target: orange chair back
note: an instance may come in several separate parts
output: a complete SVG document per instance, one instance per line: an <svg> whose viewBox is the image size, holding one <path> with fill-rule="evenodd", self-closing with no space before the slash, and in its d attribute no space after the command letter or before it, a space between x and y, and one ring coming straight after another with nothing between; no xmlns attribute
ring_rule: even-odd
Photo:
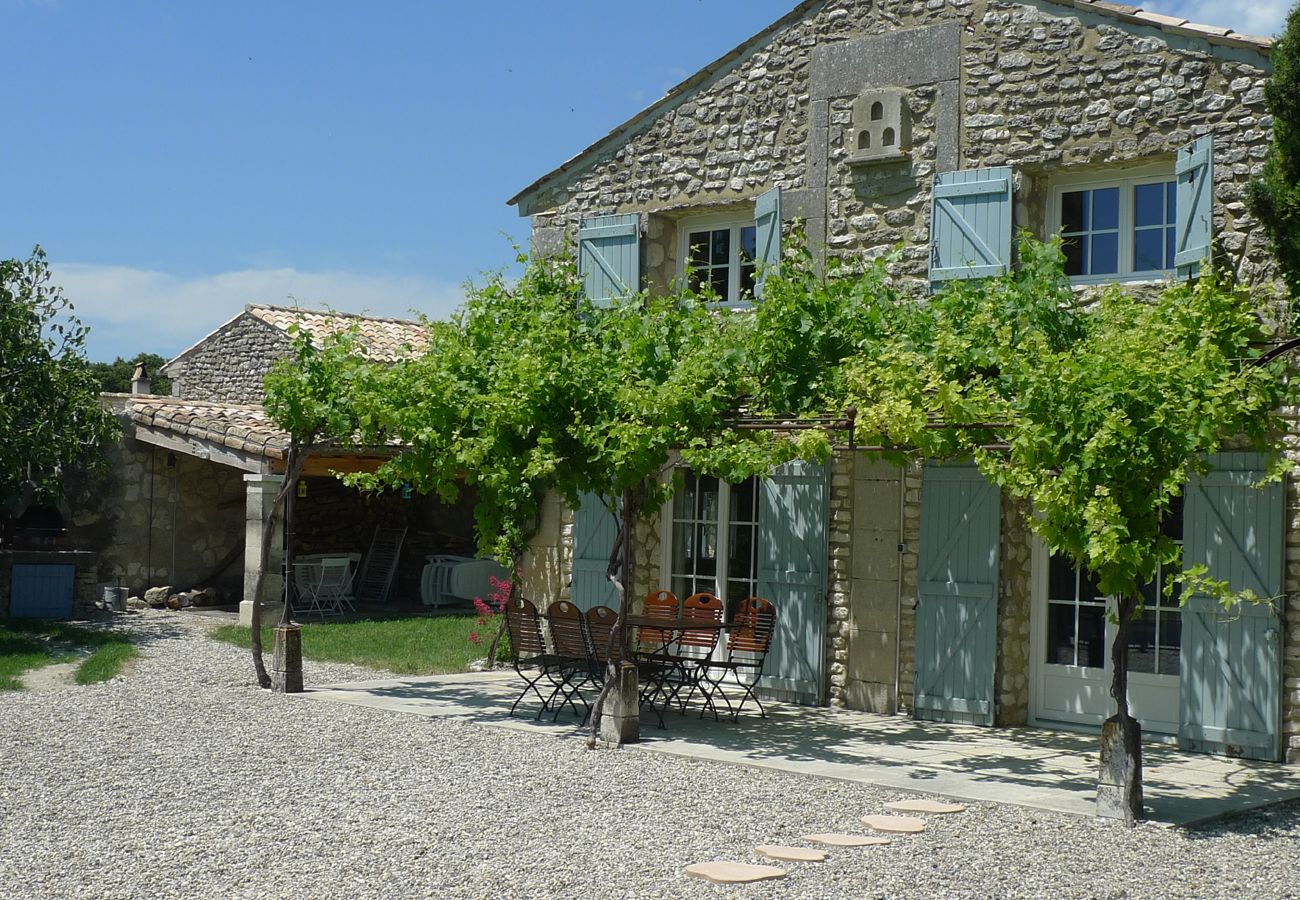
<svg viewBox="0 0 1300 900"><path fill-rule="evenodd" d="M748 598L740 602L734 624L730 631L728 642L728 651L732 653L738 652L764 654L768 651L775 628L776 608L770 601L759 598Z"/></svg>
<svg viewBox="0 0 1300 900"><path fill-rule="evenodd" d="M679 646L702 648L711 653L716 645L720 630L713 628L692 629L689 623L696 622L722 623L724 617L724 604L719 598L709 592L701 592L686 598L683 602L682 618L687 625L679 639Z"/></svg>
<svg viewBox="0 0 1300 900"><path fill-rule="evenodd" d="M679 618L679 601L675 594L667 590L657 590L647 595L644 601L643 615L650 618L659 618L675 621ZM670 630L642 626L638 630L638 646L643 649L656 650L661 649L671 641L674 633Z"/></svg>

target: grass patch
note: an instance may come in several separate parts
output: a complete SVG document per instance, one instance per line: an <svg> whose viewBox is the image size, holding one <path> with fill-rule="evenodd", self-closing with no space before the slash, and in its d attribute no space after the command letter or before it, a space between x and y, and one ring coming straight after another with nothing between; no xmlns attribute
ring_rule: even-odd
<svg viewBox="0 0 1300 900"><path fill-rule="evenodd" d="M47 643L25 635L15 633L5 628L0 628L0 690L18 690L22 688L20 676L26 671L55 662L55 655Z"/></svg>
<svg viewBox="0 0 1300 900"><path fill-rule="evenodd" d="M469 663L486 655L487 643L476 645L469 643L467 636L476 625L477 615L415 617L301 624L303 655L310 660L346 663L408 675L450 674L468 671ZM251 629L228 624L213 630L213 638L244 647L250 646ZM269 655L274 644L273 627L263 627L263 644Z"/></svg>
<svg viewBox="0 0 1300 900"><path fill-rule="evenodd" d="M116 675L126 661L139 655L129 638L118 633L74 626L60 621L36 619L16 619L0 628L0 690L16 690L22 687L20 676L24 672L50 664L77 659L77 650L91 649L92 653L77 670L76 681L85 684L108 680Z"/></svg>
<svg viewBox="0 0 1300 900"><path fill-rule="evenodd" d="M120 643L108 643L101 646L79 665L75 674L75 683L83 685L107 681L118 675L126 664L139 656L139 651L128 641Z"/></svg>

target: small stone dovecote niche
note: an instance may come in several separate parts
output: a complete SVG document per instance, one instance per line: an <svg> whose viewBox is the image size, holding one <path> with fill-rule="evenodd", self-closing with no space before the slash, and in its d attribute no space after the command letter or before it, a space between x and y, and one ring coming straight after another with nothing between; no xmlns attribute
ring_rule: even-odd
<svg viewBox="0 0 1300 900"><path fill-rule="evenodd" d="M867 165L904 159L907 155L911 144L910 112L905 102L904 91L898 88L884 88L865 91L857 97L853 106L848 145L850 165Z"/></svg>

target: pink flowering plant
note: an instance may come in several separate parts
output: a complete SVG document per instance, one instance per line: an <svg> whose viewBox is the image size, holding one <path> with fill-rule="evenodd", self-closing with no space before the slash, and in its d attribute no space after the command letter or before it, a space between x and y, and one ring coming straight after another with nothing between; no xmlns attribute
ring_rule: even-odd
<svg viewBox="0 0 1300 900"><path fill-rule="evenodd" d="M477 617L475 623L468 636L468 640L471 644L480 645L487 639L490 648L494 636L501 630L506 607L512 593L512 584L510 580L490 576L489 582L491 589L487 602L478 597L474 598L473 603ZM509 658L508 636L502 635L502 640L497 643L496 661L503 661Z"/></svg>

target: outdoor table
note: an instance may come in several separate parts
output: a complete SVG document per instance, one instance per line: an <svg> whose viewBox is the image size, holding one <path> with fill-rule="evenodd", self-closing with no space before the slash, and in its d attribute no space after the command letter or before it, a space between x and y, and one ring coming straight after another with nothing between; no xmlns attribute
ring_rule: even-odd
<svg viewBox="0 0 1300 900"><path fill-rule="evenodd" d="M658 648L650 651L633 651L633 658L643 664L637 669L645 669L648 690L642 692L642 701L648 703L657 716L661 728L665 726L663 712L676 697L678 688L670 691L668 687L668 675L674 671L681 672L683 684L687 677L687 663L695 658L671 654L668 650L681 631L716 631L720 633L735 623L730 622L680 616L672 618L659 616L629 615L624 620L625 625L645 630L659 630L662 641ZM663 698L662 710L653 703L655 695Z"/></svg>

